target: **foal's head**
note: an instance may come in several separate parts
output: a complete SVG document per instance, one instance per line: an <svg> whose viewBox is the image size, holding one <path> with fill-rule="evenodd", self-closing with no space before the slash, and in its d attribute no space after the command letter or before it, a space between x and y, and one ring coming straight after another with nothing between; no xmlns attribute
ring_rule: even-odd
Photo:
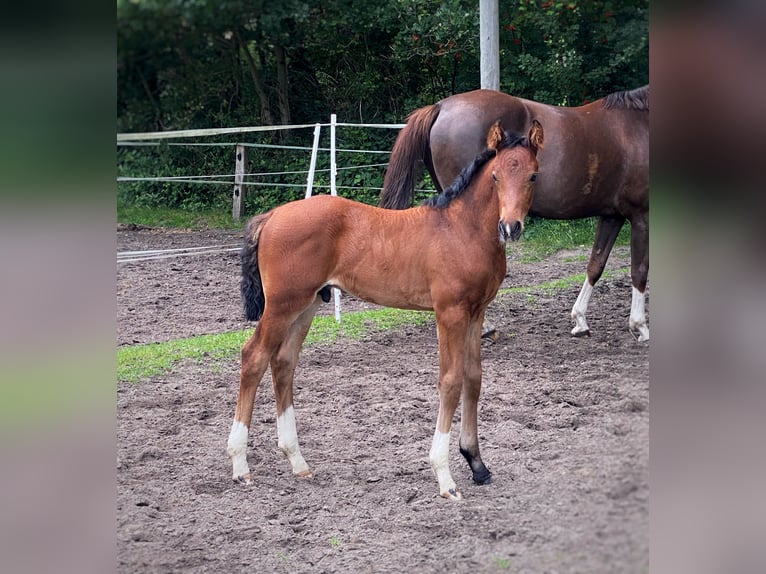
<svg viewBox="0 0 766 574"><path fill-rule="evenodd" d="M505 243L508 239L515 241L520 238L524 228L524 222L532 202L534 186L538 171L537 152L543 145L543 129L538 121L534 120L527 136L519 137L505 134L499 120L489 129L487 143L489 148L496 150L496 157L492 165L491 177L499 197L500 214L498 226L500 243Z"/></svg>

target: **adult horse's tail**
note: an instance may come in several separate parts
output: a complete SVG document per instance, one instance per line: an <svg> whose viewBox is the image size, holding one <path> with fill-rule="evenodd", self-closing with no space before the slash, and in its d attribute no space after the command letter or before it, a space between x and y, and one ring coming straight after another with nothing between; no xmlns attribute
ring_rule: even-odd
<svg viewBox="0 0 766 574"><path fill-rule="evenodd" d="M439 103L418 109L409 115L406 126L400 131L393 148L385 176L380 202L381 207L391 209L405 209L411 206L413 201L416 180L420 173L420 162L424 163L431 173L433 169L430 147L430 130L439 113ZM441 191L439 183L433 178L437 190Z"/></svg>
<svg viewBox="0 0 766 574"><path fill-rule="evenodd" d="M265 298L258 261L258 245L261 232L265 224L271 216L271 212L254 217L248 224L245 233L245 239L241 254L241 267L242 271L241 290L246 319L252 321L259 320L263 313L265 305Z"/></svg>

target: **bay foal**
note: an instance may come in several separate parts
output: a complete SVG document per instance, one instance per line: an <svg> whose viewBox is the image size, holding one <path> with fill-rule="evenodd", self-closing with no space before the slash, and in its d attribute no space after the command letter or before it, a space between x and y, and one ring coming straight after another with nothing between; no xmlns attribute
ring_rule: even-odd
<svg viewBox="0 0 766 574"><path fill-rule="evenodd" d="M459 449L470 465L475 483L488 483L491 475L480 457L477 426L477 407L481 384L481 332L486 307L494 298L506 272L506 242L519 240L532 199L538 167L536 156L543 143L543 127L535 120L525 137L506 134L497 121L487 133L487 147L457 178L453 185L423 205L398 212L326 195L288 203L249 221L242 256L242 290L247 318L260 321L242 350L241 383L227 449L232 462L234 480L249 485L253 481L246 458L247 441L257 387L270 365L276 400L278 445L286 455L296 476L307 477L313 475L299 448L293 404L293 379L299 352L320 303L329 300L329 287L337 287L360 298L387 307L435 311L439 346L439 410L429 458L443 497L456 500L462 497L451 475L448 462L451 423L459 401L463 398Z"/></svg>

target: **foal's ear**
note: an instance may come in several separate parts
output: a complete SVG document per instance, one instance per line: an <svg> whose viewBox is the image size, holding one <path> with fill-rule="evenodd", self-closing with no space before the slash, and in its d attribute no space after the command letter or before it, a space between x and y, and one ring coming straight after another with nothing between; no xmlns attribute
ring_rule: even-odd
<svg viewBox="0 0 766 574"><path fill-rule="evenodd" d="M531 127L528 135L528 139L530 143L530 148L534 151L535 155L543 147L544 139L543 130L542 126L538 120L534 119L533 118Z"/></svg>
<svg viewBox="0 0 766 574"><path fill-rule="evenodd" d="M497 120L490 128L487 137L487 147L493 149L497 150L500 144L504 138L504 131L500 120Z"/></svg>

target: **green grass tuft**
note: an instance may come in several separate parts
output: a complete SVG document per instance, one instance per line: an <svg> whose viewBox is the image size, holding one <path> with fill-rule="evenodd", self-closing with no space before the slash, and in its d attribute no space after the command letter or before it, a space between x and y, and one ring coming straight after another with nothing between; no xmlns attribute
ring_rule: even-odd
<svg viewBox="0 0 766 574"><path fill-rule="evenodd" d="M237 221L233 220L230 212L213 209L201 209L193 210L176 208L154 207L145 207L125 204L118 201L117 210L117 223L132 224L154 227L179 228L186 229L222 229L239 230L244 226L244 219Z"/></svg>
<svg viewBox="0 0 766 574"><path fill-rule="evenodd" d="M597 222L597 218L589 218L574 220L553 220L538 218L529 218L525 228L523 240L519 245L523 262L533 262L541 260L563 249L570 249L580 247L590 248L594 241ZM630 240L630 224L626 222L617 238L616 245L628 245Z"/></svg>
<svg viewBox="0 0 766 574"><path fill-rule="evenodd" d="M233 359L238 356L242 347L252 333L253 328L239 331L199 336L165 342L122 347L117 352L117 380L128 382L136 382L169 372L179 363L186 360L198 361L205 360L221 361ZM384 308L343 314L341 323L337 323L333 316L319 316L315 317L304 345L332 344L340 338L359 340L376 332L398 328L405 325L424 325L433 319L433 313Z"/></svg>

